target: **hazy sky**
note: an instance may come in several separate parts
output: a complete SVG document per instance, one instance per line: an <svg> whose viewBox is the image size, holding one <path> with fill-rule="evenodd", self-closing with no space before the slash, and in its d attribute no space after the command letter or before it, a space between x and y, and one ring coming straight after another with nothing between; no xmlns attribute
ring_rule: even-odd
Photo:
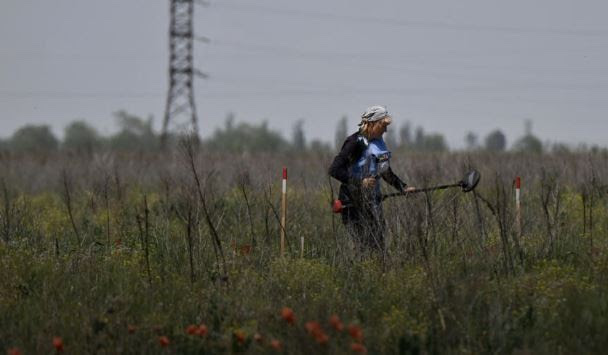
<svg viewBox="0 0 608 355"><path fill-rule="evenodd" d="M503 129L510 143L524 132L524 120L533 120L533 132L544 140L608 144L608 21L608 1L524 0L497 1L487 0L401 1L374 0L309 1L263 0L211 0L210 6L195 8L196 34L211 38L211 44L196 43L195 65L211 77L196 82L195 92L202 136L207 136L223 123L227 112L235 112L237 120L256 122L267 119L270 126L290 136L293 122L303 117L308 138L333 139L336 121L346 114L353 131L366 105L385 104L394 117L396 129L404 120L445 135L451 147L462 147L464 134L471 129L482 137L495 128ZM6 137L24 123L50 123L58 135L71 120L84 119L107 134L116 130L113 112L122 109L141 116L153 115L158 129L161 125L167 87L169 0L2 0L0 6L0 137Z"/></svg>

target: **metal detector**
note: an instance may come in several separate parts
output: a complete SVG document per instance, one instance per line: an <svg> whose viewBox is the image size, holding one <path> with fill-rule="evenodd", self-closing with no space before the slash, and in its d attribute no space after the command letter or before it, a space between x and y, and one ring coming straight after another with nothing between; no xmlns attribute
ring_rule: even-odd
<svg viewBox="0 0 608 355"><path fill-rule="evenodd" d="M473 190L478 185L480 178L480 173L476 170L471 170L464 175L463 179L456 183L416 189L408 192L399 192L382 195L382 200L392 197L399 196L406 196L410 194L422 192L428 192L432 191L445 189L449 188L460 187L463 192L469 192ZM344 208L349 207L348 205L344 205L342 201L338 199L335 199L332 205L332 211L335 213L341 213Z"/></svg>
<svg viewBox="0 0 608 355"><path fill-rule="evenodd" d="M442 185L431 187L415 189L415 190L407 192L401 192L386 194L383 195L382 200L390 197L407 195L412 193L427 192L444 189L456 187L460 187L464 193L472 191L476 187L479 182L480 178L480 174L477 170L473 170L465 174L462 180L456 183L452 184Z"/></svg>

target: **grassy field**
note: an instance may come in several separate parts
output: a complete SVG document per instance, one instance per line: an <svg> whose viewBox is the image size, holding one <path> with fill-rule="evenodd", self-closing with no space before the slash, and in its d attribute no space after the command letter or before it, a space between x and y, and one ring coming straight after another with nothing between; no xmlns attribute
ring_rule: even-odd
<svg viewBox="0 0 608 355"><path fill-rule="evenodd" d="M392 168L412 185L419 186L456 182L472 166L483 175L476 192L464 194L456 189L389 200L384 205L388 226L386 255L358 254L329 205L339 186L325 174L333 156L319 153L222 155L180 150L166 155L104 155L0 156L0 351L20 349L24 354L62 352L69 353L357 353L603 353L608 347L608 202L607 189L608 157L601 154L532 155L475 153L413 154L396 152ZM289 167L286 257L279 256L280 179L282 166ZM522 228L519 234L515 217L513 179L517 176L522 176ZM304 256L300 255L300 237L305 241Z"/></svg>

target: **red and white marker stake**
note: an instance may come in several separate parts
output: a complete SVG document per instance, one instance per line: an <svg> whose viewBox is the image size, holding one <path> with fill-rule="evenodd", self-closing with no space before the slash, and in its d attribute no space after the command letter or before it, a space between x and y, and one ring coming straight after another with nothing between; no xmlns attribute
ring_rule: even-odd
<svg viewBox="0 0 608 355"><path fill-rule="evenodd" d="M518 176L515 181L516 193L516 205L519 210L520 202L520 194L521 182L521 178Z"/></svg>
<svg viewBox="0 0 608 355"><path fill-rule="evenodd" d="M521 214L520 195L521 183L521 179L518 175L515 180L515 193L516 215L516 219L518 236L521 236Z"/></svg>
<svg viewBox="0 0 608 355"><path fill-rule="evenodd" d="M287 168L283 167L282 190L281 218L281 223L280 246L280 254L282 258L284 256L285 244L285 239L286 217L286 202L287 180Z"/></svg>

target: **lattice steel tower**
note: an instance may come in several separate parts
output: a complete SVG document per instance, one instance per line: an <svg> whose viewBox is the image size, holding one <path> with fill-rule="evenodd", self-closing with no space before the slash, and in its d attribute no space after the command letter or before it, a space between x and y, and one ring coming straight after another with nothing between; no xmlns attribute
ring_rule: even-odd
<svg viewBox="0 0 608 355"><path fill-rule="evenodd" d="M175 130L180 133L194 134L198 138L198 126L196 109L193 90L193 82L194 74L202 74L193 67L193 20L194 0L171 0L170 9L170 21L169 34L170 40L169 79L169 83L161 142L165 145L169 129Z"/></svg>

